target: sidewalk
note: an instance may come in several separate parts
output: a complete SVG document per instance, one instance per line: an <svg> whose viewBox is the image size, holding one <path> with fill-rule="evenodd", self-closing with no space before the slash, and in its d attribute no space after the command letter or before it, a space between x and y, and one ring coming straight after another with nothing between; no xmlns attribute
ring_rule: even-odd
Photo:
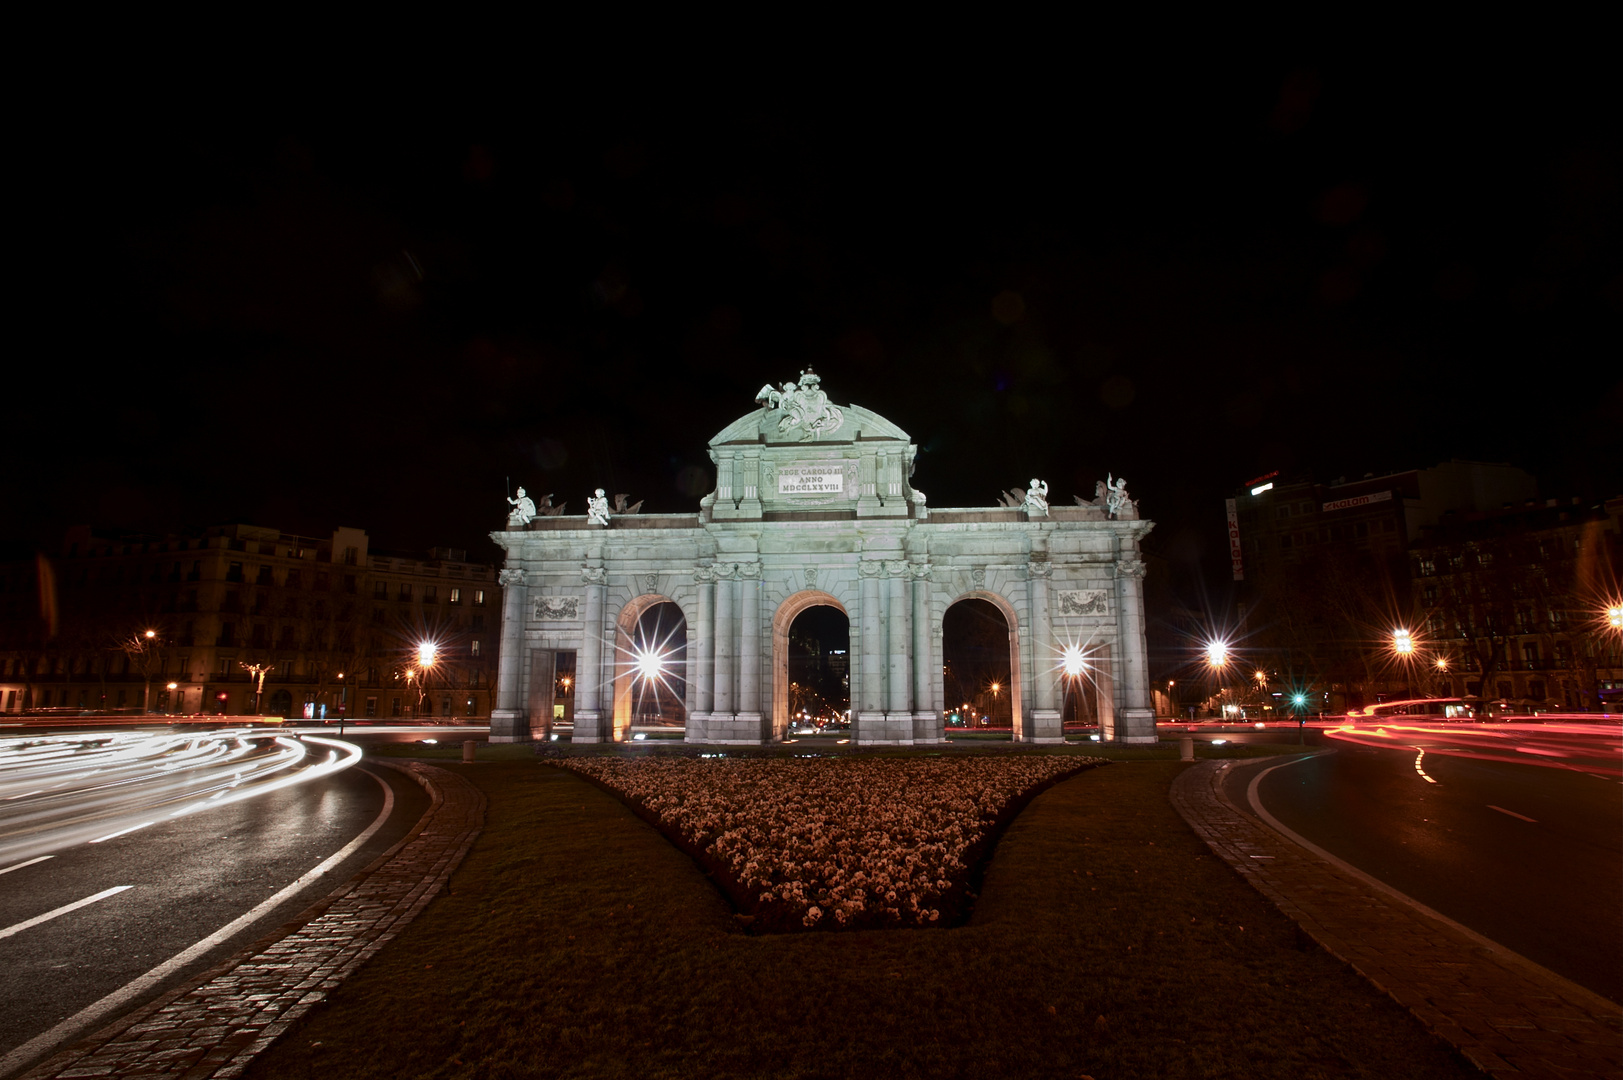
<svg viewBox="0 0 1623 1080"><path fill-rule="evenodd" d="M1332 954L1354 968L1493 1077L1623 1077L1623 1008L1508 951L1495 949L1340 870L1281 836L1229 802L1220 788L1231 762L1207 761L1185 770L1171 786L1171 803L1212 849Z"/></svg>
<svg viewBox="0 0 1623 1080"><path fill-rule="evenodd" d="M411 922L440 890L464 857L484 824L485 795L463 777L426 764L368 760L406 772L429 792L432 804L411 833L348 883L283 927L187 986L171 992L24 1073L22 1080L94 1077L183 1077L190 1080L239 1076L259 1053Z"/></svg>

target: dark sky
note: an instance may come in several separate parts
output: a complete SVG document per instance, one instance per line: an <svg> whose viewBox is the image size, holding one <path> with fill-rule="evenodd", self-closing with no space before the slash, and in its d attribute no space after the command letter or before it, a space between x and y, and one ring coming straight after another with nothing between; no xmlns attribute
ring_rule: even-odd
<svg viewBox="0 0 1623 1080"><path fill-rule="evenodd" d="M1599 497L1623 491L1617 86L1554 69L1306 65L1282 61L1199 71L1137 70L776 98L743 82L701 94L651 84L600 94L513 93L451 105L428 93L278 110L196 94L111 96L92 121L47 130L36 149L23 321L43 328L13 360L6 476L14 492L2 539L53 548L67 523L150 530L242 520L312 535L359 525L383 548L463 547L489 558L508 480L583 508L591 487L627 492L649 511L691 511L711 483L705 440L752 405L755 390L814 364L833 400L871 408L907 429L921 448L914 482L936 507L993 504L1001 490L1043 476L1063 503L1110 472L1127 477L1168 558L1223 563L1221 500L1247 479L1277 467L1332 479L1466 458L1513 461L1539 474L1545 495Z"/></svg>

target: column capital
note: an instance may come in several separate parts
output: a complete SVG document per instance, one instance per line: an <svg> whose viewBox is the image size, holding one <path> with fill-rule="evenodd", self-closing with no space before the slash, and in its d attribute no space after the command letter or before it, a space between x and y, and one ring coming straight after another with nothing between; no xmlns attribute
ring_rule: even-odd
<svg viewBox="0 0 1623 1080"><path fill-rule="evenodd" d="M606 584L607 579L607 570L603 567L582 566L582 580L583 584L596 585Z"/></svg>
<svg viewBox="0 0 1623 1080"><path fill-rule="evenodd" d="M1052 571L1052 564L1048 561L1044 560L1038 561L1035 560L1030 563L1028 568L1030 576L1035 579L1046 579L1051 577Z"/></svg>
<svg viewBox="0 0 1623 1080"><path fill-rule="evenodd" d="M906 561L896 560L884 562L884 569L887 576L892 577L902 577L908 574L908 569L909 565Z"/></svg>
<svg viewBox="0 0 1623 1080"><path fill-rule="evenodd" d="M909 575L915 580L929 580L932 571L932 568L928 562L916 562L909 564L908 571Z"/></svg>
<svg viewBox="0 0 1623 1080"><path fill-rule="evenodd" d="M878 560L865 560L858 564L860 577L869 578L877 578L883 574L884 567L882 561Z"/></svg>
<svg viewBox="0 0 1623 1080"><path fill-rule="evenodd" d="M1141 559L1134 558L1125 558L1117 560L1114 564L1115 572L1118 578L1135 579L1142 579L1146 576L1147 568Z"/></svg>
<svg viewBox="0 0 1623 1080"><path fill-rule="evenodd" d="M740 578L750 580L755 580L760 578L762 571L762 564L758 562L737 563L736 569Z"/></svg>
<svg viewBox="0 0 1623 1080"><path fill-rule="evenodd" d="M504 587L525 584L525 571L521 568L500 569L498 576L498 583Z"/></svg>
<svg viewBox="0 0 1623 1080"><path fill-rule="evenodd" d="M693 581L700 584L713 583L717 578L717 568L713 566L699 566L694 569L693 574Z"/></svg>

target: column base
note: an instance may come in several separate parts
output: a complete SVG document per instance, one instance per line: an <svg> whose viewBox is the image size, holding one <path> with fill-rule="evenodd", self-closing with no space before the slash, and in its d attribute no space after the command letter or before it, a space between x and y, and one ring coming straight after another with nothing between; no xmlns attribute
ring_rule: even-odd
<svg viewBox="0 0 1623 1080"><path fill-rule="evenodd" d="M1029 736L1021 741L1036 744L1060 744L1064 742L1062 722L1062 715L1058 710L1048 709L1033 710L1028 727Z"/></svg>
<svg viewBox="0 0 1623 1080"><path fill-rule="evenodd" d="M1117 742L1124 744L1154 744L1160 741L1155 727L1155 716L1153 710L1140 708L1130 708L1122 711L1117 718Z"/></svg>
<svg viewBox="0 0 1623 1080"><path fill-rule="evenodd" d="M945 742L944 726L939 713L931 712L914 712L912 718L913 738L915 745L933 745Z"/></svg>
<svg viewBox="0 0 1623 1080"><path fill-rule="evenodd" d="M571 741L577 744L593 744L607 741L602 730L602 713L594 711L576 711L574 719L574 728Z"/></svg>
<svg viewBox="0 0 1623 1080"><path fill-rule="evenodd" d="M693 744L702 744L707 741L708 725L711 713L689 712L687 716L683 742Z"/></svg>
<svg viewBox="0 0 1623 1080"><path fill-rule="evenodd" d="M763 741L761 735L759 714L716 713L710 713L707 721L705 742L712 745L760 745Z"/></svg>
<svg viewBox="0 0 1623 1080"><path fill-rule="evenodd" d="M853 743L859 745L885 745L890 746L913 745L913 718L911 713L890 713L872 712L859 715L853 727Z"/></svg>
<svg viewBox="0 0 1623 1080"><path fill-rule="evenodd" d="M492 743L513 743L534 741L529 729L529 722L526 709L498 709L492 711L490 719L490 730L488 741Z"/></svg>

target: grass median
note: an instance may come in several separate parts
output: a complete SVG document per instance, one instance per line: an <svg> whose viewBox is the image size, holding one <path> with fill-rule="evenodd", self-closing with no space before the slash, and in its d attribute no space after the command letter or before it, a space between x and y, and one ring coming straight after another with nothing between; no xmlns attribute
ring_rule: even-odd
<svg viewBox="0 0 1623 1080"><path fill-rule="evenodd" d="M571 773L529 760L442 764L473 779L491 798L485 831L445 895L254 1065L252 1077L924 1077L1462 1077L1478 1075L1404 1011L1317 947L1210 853L1169 806L1165 791L1180 768L1175 749L1150 747L1043 792L1009 827L992 855L973 916L958 928L751 936L698 866L611 796Z"/></svg>

